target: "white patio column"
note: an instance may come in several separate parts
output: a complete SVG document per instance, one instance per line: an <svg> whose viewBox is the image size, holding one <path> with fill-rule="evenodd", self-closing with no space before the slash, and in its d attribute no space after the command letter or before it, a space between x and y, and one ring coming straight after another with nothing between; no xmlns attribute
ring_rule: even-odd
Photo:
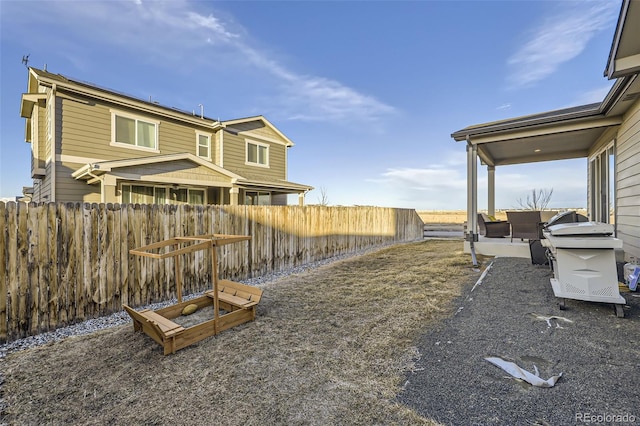
<svg viewBox="0 0 640 426"><path fill-rule="evenodd" d="M467 146L467 233L465 237L467 241L478 241L477 226L477 146L470 143L467 138L468 143Z"/></svg>
<svg viewBox="0 0 640 426"><path fill-rule="evenodd" d="M300 207L304 206L305 202L305 193L303 192L298 194L298 201Z"/></svg>
<svg viewBox="0 0 640 426"><path fill-rule="evenodd" d="M488 214L491 216L495 216L495 166L487 166L488 178Z"/></svg>

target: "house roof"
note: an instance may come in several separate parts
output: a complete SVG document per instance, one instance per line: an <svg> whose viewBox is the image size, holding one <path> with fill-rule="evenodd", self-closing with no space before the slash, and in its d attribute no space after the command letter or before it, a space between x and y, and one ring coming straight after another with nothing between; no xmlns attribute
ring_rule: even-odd
<svg viewBox="0 0 640 426"><path fill-rule="evenodd" d="M607 68L612 69L622 76L616 80L602 102L544 112L526 116L469 126L455 132L451 136L456 141L464 141L477 147L479 156L484 163L492 166L585 157L589 156L589 150L606 132L622 123L622 116L640 96L640 54L640 1L632 2L624 0Z"/></svg>
<svg viewBox="0 0 640 426"><path fill-rule="evenodd" d="M72 92L81 94L113 103L143 111L184 121L201 126L210 127L216 130L222 127L218 121L207 117L201 117L193 113L175 108L162 105L157 102L144 100L128 94L101 87L95 84L86 82L59 74L55 74L42 70L30 67L29 70L30 75L37 79L40 83L46 86L51 86L56 85L56 89L68 90ZM32 93L23 94L21 109L21 116L26 117L27 111L31 105L26 104L32 101ZM32 112L28 112L29 117Z"/></svg>
<svg viewBox="0 0 640 426"><path fill-rule="evenodd" d="M176 154L170 154L119 160L103 161L86 164L71 174L76 179L89 179L110 172L114 169L118 168L135 166L146 165L164 162L169 162L187 160L196 164L202 166L229 177L232 180L239 180L245 178L210 162L202 159L191 153L178 153Z"/></svg>
<svg viewBox="0 0 640 426"><path fill-rule="evenodd" d="M306 192L314 189L314 187L307 185L297 183L279 179L252 179L248 178L238 182L238 186L247 189L258 189L258 188L274 190L274 189L286 192L292 191L297 192Z"/></svg>
<svg viewBox="0 0 640 426"><path fill-rule="evenodd" d="M640 36L640 2L636 1L624 0L622 4L613 41L604 75L610 79L617 78L640 72Z"/></svg>
<svg viewBox="0 0 640 426"><path fill-rule="evenodd" d="M262 115L250 117L228 120L221 121L221 124L227 129L231 130L235 132L233 125L237 124L241 124L248 123L256 121L261 121L264 125L268 127L284 140L287 147L295 146L293 142Z"/></svg>
<svg viewBox="0 0 640 426"><path fill-rule="evenodd" d="M175 154L170 154L119 160L103 161L86 164L72 173L72 177L79 180L86 180L90 183L98 182L99 177L121 168L136 166L143 166L156 163L182 161L186 160L228 177L230 182L242 188L259 188L275 190L279 190L285 192L302 192L312 190L313 187L280 179L270 179L262 177L244 177L202 159L191 153L179 153ZM203 185L208 185L208 183L203 183Z"/></svg>
<svg viewBox="0 0 640 426"><path fill-rule="evenodd" d="M455 141L467 141L478 146L478 154L484 163L492 166L584 157L588 156L588 150L609 127L618 125L623 121L620 116L608 117L600 112L600 103L547 112L468 127L451 134Z"/></svg>

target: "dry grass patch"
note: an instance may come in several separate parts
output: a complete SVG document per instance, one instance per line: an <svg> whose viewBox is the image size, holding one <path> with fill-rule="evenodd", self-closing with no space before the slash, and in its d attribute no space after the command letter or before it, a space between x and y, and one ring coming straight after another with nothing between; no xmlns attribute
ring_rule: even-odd
<svg viewBox="0 0 640 426"><path fill-rule="evenodd" d="M7 421L22 424L67 424L71 423L160 424L409 424L432 423L394 400L416 355L412 342L432 324L453 312L452 300L461 293L462 286L477 279L477 273L470 270L468 257L462 253L460 241L427 241L392 247L290 276L266 286L256 321L245 324L165 357L160 346L128 325L9 355L2 363L5 377L4 396L8 404Z"/></svg>

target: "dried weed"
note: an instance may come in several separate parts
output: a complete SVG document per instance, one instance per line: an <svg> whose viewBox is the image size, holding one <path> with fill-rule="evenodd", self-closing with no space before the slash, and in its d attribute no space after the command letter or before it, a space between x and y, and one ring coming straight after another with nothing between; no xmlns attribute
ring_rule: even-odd
<svg viewBox="0 0 640 426"><path fill-rule="evenodd" d="M411 370L419 354L413 344L418 336L437 321L453 312L452 300L460 294L463 285L478 278L470 269L468 257L462 254L460 241L427 241L396 246L289 276L267 286L255 321L239 326L165 357L160 346L143 334L134 334L131 326L123 326L13 354L2 361L5 379L4 394L7 404L6 421L18 424L283 424L434 424L395 401L406 371Z"/></svg>

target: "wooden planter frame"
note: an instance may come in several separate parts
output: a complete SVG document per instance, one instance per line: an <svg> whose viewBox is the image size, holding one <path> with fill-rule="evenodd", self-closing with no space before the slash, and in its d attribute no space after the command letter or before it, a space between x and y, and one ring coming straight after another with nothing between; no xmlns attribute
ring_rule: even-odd
<svg viewBox="0 0 640 426"><path fill-rule="evenodd" d="M142 331L164 347L164 355L171 354L178 350L235 326L255 319L255 308L261 298L262 290L258 288L227 280L218 280L216 247L243 241L251 240L251 236L216 234L209 235L177 237L130 250L130 254L158 259L174 258L177 299L178 303L155 311L148 309L137 311L126 305L122 305L133 320L134 331ZM210 250L212 267L212 288L203 295L188 301L182 301L182 278L179 272L180 256L202 250ZM180 316L184 307L194 303L199 309L213 307L214 319L186 328L170 320ZM228 312L222 315L219 314L220 308ZM184 247L180 246L191 243Z"/></svg>

